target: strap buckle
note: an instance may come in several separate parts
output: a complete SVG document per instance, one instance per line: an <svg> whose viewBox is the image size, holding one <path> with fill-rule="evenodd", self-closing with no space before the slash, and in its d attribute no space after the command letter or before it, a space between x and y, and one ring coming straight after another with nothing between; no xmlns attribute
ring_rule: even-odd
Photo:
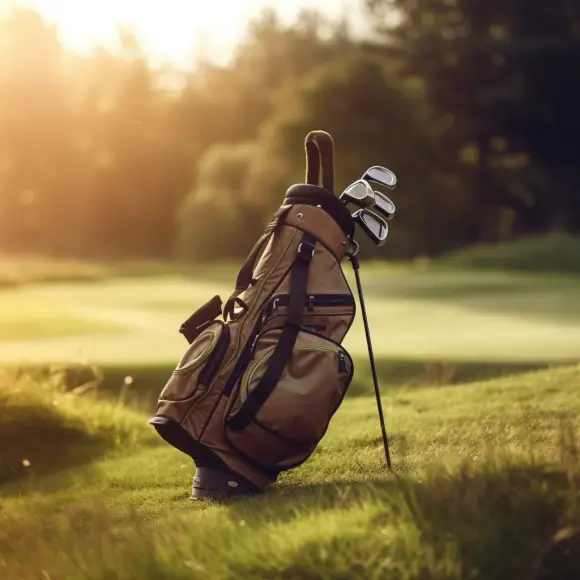
<svg viewBox="0 0 580 580"><path fill-rule="evenodd" d="M307 261L311 261L314 255L315 251L315 244L307 242L300 242L298 247L297 252L298 257Z"/></svg>

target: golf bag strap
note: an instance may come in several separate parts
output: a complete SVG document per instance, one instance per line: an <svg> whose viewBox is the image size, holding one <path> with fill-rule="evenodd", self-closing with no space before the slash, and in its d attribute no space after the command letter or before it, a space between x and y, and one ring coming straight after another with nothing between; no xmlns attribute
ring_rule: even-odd
<svg viewBox="0 0 580 580"><path fill-rule="evenodd" d="M275 349L269 360L264 373L258 384L248 395L245 401L236 414L227 422L232 429L244 429L250 422L273 391L280 378L288 360L291 356L302 322L303 312L306 302L308 278L310 264L315 252L316 239L312 234L305 232L298 247L297 256L292 267L290 295L287 318Z"/></svg>
<svg viewBox="0 0 580 580"><path fill-rule="evenodd" d="M312 185L320 186L334 193L334 143L332 138L328 132L316 130L309 133L305 139L306 159L306 183Z"/></svg>
<svg viewBox="0 0 580 580"><path fill-rule="evenodd" d="M229 317L233 321L233 311L236 304L240 305L246 311L247 305L238 297L240 293L247 289L249 285L253 283L252 275L255 265L262 254L270 238L283 215L290 209L286 207L281 207L274 215L272 220L265 230L264 234L259 238L250 252L245 262L240 269L236 282L235 290L226 302L224 309L224 321Z"/></svg>
<svg viewBox="0 0 580 580"><path fill-rule="evenodd" d="M222 301L220 297L216 295L187 319L180 327L179 331L187 340L190 345L203 330L206 327L218 317L222 314Z"/></svg>

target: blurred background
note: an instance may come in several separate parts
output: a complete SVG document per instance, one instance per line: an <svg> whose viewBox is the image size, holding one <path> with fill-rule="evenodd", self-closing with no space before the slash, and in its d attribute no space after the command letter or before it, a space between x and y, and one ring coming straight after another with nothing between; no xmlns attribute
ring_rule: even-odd
<svg viewBox="0 0 580 580"><path fill-rule="evenodd" d="M466 0L340 0L276 2L268 0L195 2L186 1L73 3L67 0L3 1L0 26L0 251L102 260L136 258L204 260L244 257L290 185L304 180L303 137L313 127L329 131L336 139L338 189L357 179L369 165L386 165L399 175L398 218L388 250L376 256L404 259L439 255L471 244L500 241L549 232L576 232L580 227L580 8L574 0Z"/></svg>
<svg viewBox="0 0 580 580"><path fill-rule="evenodd" d="M580 97L580 5L574 0L327 0L190 2L185 0L73 2L69 0L32 0L0 3L0 271L0 361L93 360L104 363L154 360L169 366L185 347L176 329L192 310L218 292L229 296L237 269L290 186L304 181L304 136L312 129L328 130L335 138L337 194L372 165L385 165L396 172L400 184L392 196L398 208L387 245L378 249L365 242L361 256L368 261L365 278L374 315L386 324L375 324L379 356L424 362L436 360L532 363L577 358L580 351ZM364 337L358 324L349 346L364 357ZM105 285L74 284L98 280Z"/></svg>

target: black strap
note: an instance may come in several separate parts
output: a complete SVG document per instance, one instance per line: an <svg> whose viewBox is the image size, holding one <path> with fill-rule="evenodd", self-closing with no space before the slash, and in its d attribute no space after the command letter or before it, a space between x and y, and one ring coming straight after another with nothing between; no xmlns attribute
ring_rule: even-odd
<svg viewBox="0 0 580 580"><path fill-rule="evenodd" d="M263 252L271 236L282 217L291 208L282 206L277 210L262 236L258 239L241 268L238 274L234 291L226 302L224 309L224 321L229 317L233 321L233 312L236 304L240 305L244 308L245 304L238 299L239 294L248 288L249 285L254 283L253 272L256 263Z"/></svg>
<svg viewBox="0 0 580 580"><path fill-rule="evenodd" d="M317 130L309 132L305 139L306 159L306 183L312 185L320 186L334 193L334 143L330 134L324 131Z"/></svg>
<svg viewBox="0 0 580 580"><path fill-rule="evenodd" d="M292 268L290 286L291 284L287 318L278 342L269 360L265 371L257 386L249 393L244 403L235 415L227 422L232 429L243 429L248 425L275 388L292 353L296 339L301 328L303 313L306 302L309 267L315 251L316 239L312 234L305 232L298 247L297 255Z"/></svg>
<svg viewBox="0 0 580 580"><path fill-rule="evenodd" d="M184 335L188 342L191 344L207 324L214 321L219 316L222 314L222 301L220 297L216 295L187 319L180 327L179 332Z"/></svg>

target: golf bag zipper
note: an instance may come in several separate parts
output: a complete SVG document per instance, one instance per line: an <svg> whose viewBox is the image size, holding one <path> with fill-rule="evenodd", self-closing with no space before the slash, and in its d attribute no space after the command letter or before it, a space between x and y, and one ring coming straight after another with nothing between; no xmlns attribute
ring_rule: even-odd
<svg viewBox="0 0 580 580"><path fill-rule="evenodd" d="M265 323L271 316L272 310L277 309L282 306L287 306L289 302L289 294L274 295L275 289L263 305L261 316L258 318L246 345L242 351L230 375L223 388L223 394L227 396L231 395L236 384L247 368L252 359L257 342L259 339L260 331ZM307 297L307 306L310 299L315 305L326 306L351 306L355 307L354 297L350 294L309 294ZM287 271L281 279L282 280L287 276L293 266L290 266ZM332 251L324 244L321 244L333 255ZM317 238L317 244L321 242Z"/></svg>
<svg viewBox="0 0 580 580"><path fill-rule="evenodd" d="M343 373L347 373L346 359L341 348L334 345L331 346L311 345L295 348L296 351L307 351L320 352L335 353L339 361L339 372ZM265 364L272 354L276 347L271 347L256 361L244 379L242 386L242 392L250 384L257 371ZM328 340L325 337L324 340Z"/></svg>

